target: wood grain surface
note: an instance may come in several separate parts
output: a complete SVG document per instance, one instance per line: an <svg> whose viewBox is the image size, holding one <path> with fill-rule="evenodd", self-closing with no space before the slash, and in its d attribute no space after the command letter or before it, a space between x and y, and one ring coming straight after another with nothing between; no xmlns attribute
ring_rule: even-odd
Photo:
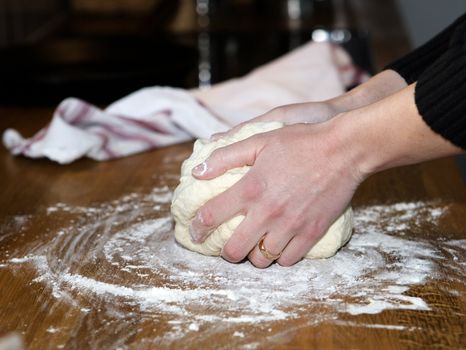
<svg viewBox="0 0 466 350"><path fill-rule="evenodd" d="M204 329L166 341L164 337L169 333L163 314L158 319L156 309L149 320L138 307L118 306L118 299L102 297L88 300L78 291L72 294L73 300L55 296L53 288L37 279L37 270L10 263L16 258L22 258L51 240L61 228L80 219L64 211L52 215L46 208L57 208L57 203L70 207L97 207L132 193L146 193L165 185L172 189L176 186L180 163L190 153L192 144L188 143L158 150L114 161L100 162L81 160L70 165L62 166L46 160L34 160L10 156L4 148L0 148L0 265L0 337L13 332L21 336L28 349L94 349L117 348L126 349L193 348L342 349L460 349L466 347L465 327L466 295L465 265L455 273L441 274L409 289L407 295L420 297L430 306L428 311L394 309L372 314L352 315L341 311L333 319L309 324L306 316L265 324L231 324L224 330L207 337L202 336ZM435 227L427 226L429 230L416 230L408 234L437 243L440 237L457 240L466 238L466 189L452 159L443 159L423 164L387 171L370 178L360 188L354 198L353 205L356 209L368 205L420 201L440 203L448 208ZM51 109L1 109L0 131L12 126L29 136L49 119ZM64 259L88 276L101 276L112 271L105 261L83 266L71 256L62 255ZM148 216L167 215L169 204L163 204ZM235 331L247 334L248 343L244 343L240 337L232 337ZM120 317L108 316L111 309L119 309ZM445 264L454 257L445 251L443 256ZM61 247L55 247L59 257ZM128 221L137 220L128 216ZM439 271L447 267L438 266Z"/></svg>

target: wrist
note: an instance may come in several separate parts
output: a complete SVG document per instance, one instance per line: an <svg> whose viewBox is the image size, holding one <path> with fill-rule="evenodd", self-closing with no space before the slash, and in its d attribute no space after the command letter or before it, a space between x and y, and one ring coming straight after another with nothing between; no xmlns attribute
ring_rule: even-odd
<svg viewBox="0 0 466 350"><path fill-rule="evenodd" d="M349 110L338 114L332 120L328 122L333 133L333 138L337 144L337 148L344 154L342 158L345 164L352 169L353 177L360 183L364 181L364 180L376 171L377 165L372 163L373 161L368 150L366 139L364 139L361 124L361 120L358 118L359 110Z"/></svg>
<svg viewBox="0 0 466 350"><path fill-rule="evenodd" d="M356 176L362 181L373 174L396 165L401 165L400 160L403 156L404 140L410 138L409 132L403 129L403 126L399 124L399 115L403 116L403 111L397 110L396 105L400 103L396 98L390 97L369 105L348 111L340 114L334 121L337 132L340 136L341 142L347 146L347 157L349 162L354 168Z"/></svg>
<svg viewBox="0 0 466 350"><path fill-rule="evenodd" d="M332 112L332 117L334 117L342 113L349 111L350 109L351 104L348 103L348 98L347 94L343 94L334 98L324 101Z"/></svg>
<svg viewBox="0 0 466 350"><path fill-rule="evenodd" d="M409 108L416 110L415 105L409 107L405 101L401 101L401 97L395 94L372 104L341 113L333 122L342 143L347 147L346 156L349 162L353 166L356 176L362 181L373 174L391 167L408 163L404 155L408 146L404 143L410 138L416 129L403 124L402 120L406 115L414 112Z"/></svg>
<svg viewBox="0 0 466 350"><path fill-rule="evenodd" d="M406 82L403 77L399 75L396 71L390 70L386 70L373 77L368 81L341 95L327 101L328 105L336 111L335 115L363 107L369 105L378 101L401 90L407 86Z"/></svg>
<svg viewBox="0 0 466 350"><path fill-rule="evenodd" d="M373 174L383 169L386 162L386 154L379 140L381 139L377 135L379 131L374 117L372 121L367 117L370 115L370 108L364 106L364 108L352 110L342 113L334 119L336 133L339 135L340 142L345 148L345 157L353 169L354 175L361 182Z"/></svg>
<svg viewBox="0 0 466 350"><path fill-rule="evenodd" d="M396 93L368 106L342 113L332 121L343 144L347 145L348 149L347 154L349 161L355 169L357 175L362 180L375 173L390 168L417 163L437 158L461 153L462 150L431 130L419 114L414 97L415 84L413 84Z"/></svg>

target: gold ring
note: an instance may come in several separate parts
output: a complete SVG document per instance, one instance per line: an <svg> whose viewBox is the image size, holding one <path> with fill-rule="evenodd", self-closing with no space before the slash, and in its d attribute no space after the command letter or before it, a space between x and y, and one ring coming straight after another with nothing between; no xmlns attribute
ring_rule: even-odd
<svg viewBox="0 0 466 350"><path fill-rule="evenodd" d="M266 235L267 234L263 235L258 244L258 247L262 255L267 259L273 261L279 259L282 253L280 251L280 253L275 255L269 252L265 247L264 242Z"/></svg>

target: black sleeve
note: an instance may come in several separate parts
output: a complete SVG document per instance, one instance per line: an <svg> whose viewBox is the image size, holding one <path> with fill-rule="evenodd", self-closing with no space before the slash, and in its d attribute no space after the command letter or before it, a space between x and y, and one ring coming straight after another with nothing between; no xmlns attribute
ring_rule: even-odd
<svg viewBox="0 0 466 350"><path fill-rule="evenodd" d="M466 22L466 14L464 14L445 29L423 45L413 51L405 56L387 65L384 69L390 69L395 71L403 77L408 84L410 84L418 80L419 76L444 53L447 51L453 34L457 28Z"/></svg>
<svg viewBox="0 0 466 350"><path fill-rule="evenodd" d="M439 58L422 72L417 80L415 91L415 101L419 112L425 121L433 131L439 134L461 148L466 149L466 20L463 23L457 26L452 34L448 48Z"/></svg>

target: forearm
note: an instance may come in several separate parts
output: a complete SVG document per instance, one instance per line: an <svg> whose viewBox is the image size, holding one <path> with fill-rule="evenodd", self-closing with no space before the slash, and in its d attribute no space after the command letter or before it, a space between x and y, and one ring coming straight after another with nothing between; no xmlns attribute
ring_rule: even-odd
<svg viewBox="0 0 466 350"><path fill-rule="evenodd" d="M392 70L386 70L376 75L366 82L351 90L346 93L327 101L334 109L338 113L345 112L363 107L378 101L402 89L407 86L406 82L399 74Z"/></svg>
<svg viewBox="0 0 466 350"><path fill-rule="evenodd" d="M362 178L382 170L394 167L411 164L451 155L463 153L464 151L430 129L419 114L414 100L415 83L396 93L365 107L341 114L332 121L342 142L347 143L354 161L357 165Z"/></svg>

